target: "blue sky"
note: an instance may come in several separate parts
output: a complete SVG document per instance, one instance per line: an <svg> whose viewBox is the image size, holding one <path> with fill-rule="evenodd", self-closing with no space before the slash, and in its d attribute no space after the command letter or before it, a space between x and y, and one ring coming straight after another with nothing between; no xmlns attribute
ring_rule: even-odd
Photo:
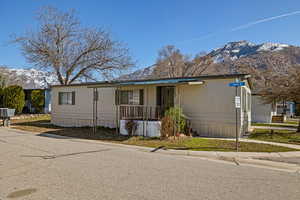
<svg viewBox="0 0 300 200"><path fill-rule="evenodd" d="M17 46L10 44L6 44L12 34L20 35L30 28L35 28L35 22L34 17L37 10L42 6L49 5L65 10L72 8L76 9L79 17L84 25L98 27L103 27L109 30L115 39L119 40L127 44L133 57L137 62L137 67L143 67L148 66L154 63L156 59L158 50L165 45L172 44L178 47L185 53L192 55L205 51L207 52L213 49L221 46L230 41L247 40L257 43L268 42L275 42L286 43L294 45L300 45L300 14L291 15L251 26L250 27L230 32L233 28L263 19L288 13L300 11L300 0L214 0L216 1L208 0L0 0L0 18L1 22L0 37L0 65L5 65L17 68L31 67L22 56Z"/></svg>

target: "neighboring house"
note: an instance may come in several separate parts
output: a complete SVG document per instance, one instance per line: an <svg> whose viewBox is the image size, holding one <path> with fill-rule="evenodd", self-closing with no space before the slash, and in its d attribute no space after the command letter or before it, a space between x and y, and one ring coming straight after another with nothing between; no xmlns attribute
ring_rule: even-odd
<svg viewBox="0 0 300 200"><path fill-rule="evenodd" d="M241 97L241 108L238 112L238 128L240 137L245 132L249 130L251 122L251 94L249 76L244 74L233 74L231 75L217 75L193 77L173 78L162 79L102 82L75 84L64 86L52 86L52 123L59 126L69 127L96 126L103 126L113 128L120 128L121 133L124 134L124 121L131 119L138 121L139 127L139 134L147 136L160 136L159 127L161 118L165 110L170 107L177 106L181 107L184 113L190 121L192 129L202 136L215 137L235 137L236 114L235 109L235 87L229 87L229 82L244 81L246 85L237 89L237 95ZM158 129L158 133L152 131Z"/></svg>
<svg viewBox="0 0 300 200"><path fill-rule="evenodd" d="M291 117L295 116L296 108L296 107L295 103L290 101L285 101L287 102L277 103L277 113L280 115L286 115L287 117Z"/></svg>
<svg viewBox="0 0 300 200"><path fill-rule="evenodd" d="M23 109L23 113L35 113L35 110L31 102L31 95L32 91L37 90L42 90L44 93L45 100L44 109L44 113L51 113L51 89L24 89L25 97L25 105Z"/></svg>
<svg viewBox="0 0 300 200"><path fill-rule="evenodd" d="M277 108L276 103L265 103L260 95L256 94L252 94L252 107L251 111L252 115L252 122L261 123L271 123L272 121L272 117L276 115L277 115Z"/></svg>

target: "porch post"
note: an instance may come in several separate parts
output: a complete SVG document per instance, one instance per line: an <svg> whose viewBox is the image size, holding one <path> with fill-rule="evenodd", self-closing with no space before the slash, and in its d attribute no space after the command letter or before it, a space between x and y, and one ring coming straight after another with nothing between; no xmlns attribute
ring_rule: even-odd
<svg viewBox="0 0 300 200"><path fill-rule="evenodd" d="M178 92L178 105L179 109L181 109L181 105L180 92L180 85L177 86L178 90L177 88ZM180 112L178 112L178 119L180 122L180 116L181 118L180 113ZM181 128L177 127L179 130L180 132L180 129Z"/></svg>
<svg viewBox="0 0 300 200"><path fill-rule="evenodd" d="M142 113L143 118L142 116L143 131L143 136L145 136L145 106L142 107L143 115ZM146 89L147 88L143 87L145 94L145 98L144 96L145 100L145 102L144 100L146 106L147 104L147 96Z"/></svg>
<svg viewBox="0 0 300 200"><path fill-rule="evenodd" d="M96 115L95 110L95 88L93 88L92 98L93 102L93 115L92 124L93 122L92 126L93 134L95 134L95 113Z"/></svg>
<svg viewBox="0 0 300 200"><path fill-rule="evenodd" d="M176 87L177 95L176 93L177 99L177 106L180 110L181 109L180 96L180 86L178 85L174 87ZM177 124L175 134L180 131L180 128L178 126ZM178 112L178 116L177 117L179 118L177 118L180 122L180 112Z"/></svg>
<svg viewBox="0 0 300 200"><path fill-rule="evenodd" d="M146 131L146 137L147 135L148 121L149 119L148 116L149 118L148 113L148 108L149 104L148 100L149 102L148 97L149 99L148 91L148 87L146 87L146 99L147 97L146 106L146 128L145 133Z"/></svg>
<svg viewBox="0 0 300 200"><path fill-rule="evenodd" d="M116 90L115 95L118 95L114 98L116 99L115 105L116 103L116 134L120 134L120 108L119 104L120 100L120 97L119 93L120 93L119 87L116 87Z"/></svg>
<svg viewBox="0 0 300 200"><path fill-rule="evenodd" d="M95 127L95 135L97 131L98 119L98 99L99 97L98 92L98 88L96 88L95 91L95 97L96 111L96 117L95 124L96 122Z"/></svg>

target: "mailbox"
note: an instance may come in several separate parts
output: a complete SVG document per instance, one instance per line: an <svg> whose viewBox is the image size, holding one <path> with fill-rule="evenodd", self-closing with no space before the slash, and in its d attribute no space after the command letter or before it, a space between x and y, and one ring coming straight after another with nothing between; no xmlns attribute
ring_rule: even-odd
<svg viewBox="0 0 300 200"><path fill-rule="evenodd" d="M10 118L14 116L15 114L15 109L4 108L0 108L0 119L4 120L3 121L3 126L9 126L10 124Z"/></svg>

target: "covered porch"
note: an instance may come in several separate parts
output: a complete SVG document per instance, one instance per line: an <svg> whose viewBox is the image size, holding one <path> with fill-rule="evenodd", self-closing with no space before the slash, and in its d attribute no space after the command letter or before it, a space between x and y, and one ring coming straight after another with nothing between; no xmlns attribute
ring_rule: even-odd
<svg viewBox="0 0 300 200"><path fill-rule="evenodd" d="M181 101L182 85L201 85L205 82L195 78L174 78L176 79L153 80L121 82L108 86L115 88L115 96L116 120L117 130L118 134L127 135L126 125L130 120L137 124L137 128L134 135L157 137L161 136L160 129L161 131L161 121L166 111L171 108L176 107L181 108ZM97 113L98 90L97 89L99 86L94 88L94 109L93 113ZM191 126L190 120L186 117L187 124ZM93 114L96 119L98 114ZM93 120L97 123L97 119Z"/></svg>

